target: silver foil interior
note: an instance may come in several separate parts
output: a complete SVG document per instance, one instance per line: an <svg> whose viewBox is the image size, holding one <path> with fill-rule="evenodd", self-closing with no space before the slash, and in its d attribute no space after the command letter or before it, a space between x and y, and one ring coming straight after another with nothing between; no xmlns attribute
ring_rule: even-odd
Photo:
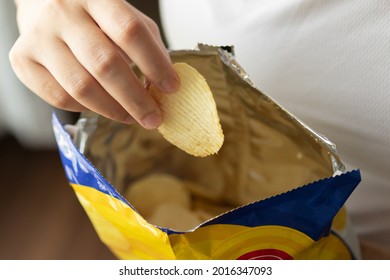
<svg viewBox="0 0 390 280"><path fill-rule="evenodd" d="M202 158L198 158L187 154L165 140L157 131L144 130L140 125L125 125L107 119L92 113L83 113L76 125L74 140L79 149L119 192L123 192L127 186L136 180L152 173L163 172L201 184L212 191L216 195L212 198L220 204L235 207L272 196L332 175L337 172L344 171L344 167L335 149L335 145L325 137L317 133L279 105L271 98L256 87L236 60L233 53L223 48L203 45L199 45L197 50L171 51L172 62L186 62L198 70L206 79L214 95L225 138L225 142L217 155Z"/></svg>

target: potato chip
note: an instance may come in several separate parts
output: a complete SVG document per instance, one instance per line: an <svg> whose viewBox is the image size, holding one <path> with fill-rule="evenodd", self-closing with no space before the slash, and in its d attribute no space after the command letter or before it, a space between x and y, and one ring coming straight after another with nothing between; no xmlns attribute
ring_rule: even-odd
<svg viewBox="0 0 390 280"><path fill-rule="evenodd" d="M221 204L216 203L216 202L205 199L198 197L194 197L192 201L192 210L196 213L200 210L210 214L214 216L214 217L227 212L231 211L234 207L229 205Z"/></svg>
<svg viewBox="0 0 390 280"><path fill-rule="evenodd" d="M151 215L159 205L168 203L175 204L188 209L190 208L191 200L190 195L180 180L173 176L160 173L162 174L153 174L145 177L131 184L127 190L126 189L125 197L142 216L146 217Z"/></svg>
<svg viewBox="0 0 390 280"><path fill-rule="evenodd" d="M147 218L147 221L152 224L162 227L172 229L179 231L186 231L194 228L200 224L201 220L197 216L197 215L190 210L178 204L174 203L165 203L156 208L154 212L151 216Z"/></svg>
<svg viewBox="0 0 390 280"><path fill-rule="evenodd" d="M199 220L200 218L201 223L205 222L217 216L213 214L206 211L202 209L196 209L198 210L194 210L193 212L198 218Z"/></svg>
<svg viewBox="0 0 390 280"><path fill-rule="evenodd" d="M185 178L184 183L188 189L190 189L192 193L199 195L202 194L206 197L210 199L221 199L225 194L225 188L226 184L224 176L224 171L221 167L221 165L216 156L211 156L203 158L196 158L192 157L186 161L182 173L182 177ZM187 181L195 182L192 184L186 185ZM195 184L199 184L196 188Z"/></svg>
<svg viewBox="0 0 390 280"><path fill-rule="evenodd" d="M189 180L183 180L183 184L191 194L195 196L199 196L210 200L213 201L217 201L221 198L221 193L212 188L210 188L202 184L197 183Z"/></svg>
<svg viewBox="0 0 390 280"><path fill-rule="evenodd" d="M177 147L194 156L204 157L212 154L216 154L220 149L224 141L224 137L219 118L215 101L211 91L205 79L197 70L185 63L175 63L174 67L180 79L180 88L176 93L172 94L161 93L154 85L150 87L151 92L160 105L163 116L163 120L158 130L163 136L167 140Z"/></svg>

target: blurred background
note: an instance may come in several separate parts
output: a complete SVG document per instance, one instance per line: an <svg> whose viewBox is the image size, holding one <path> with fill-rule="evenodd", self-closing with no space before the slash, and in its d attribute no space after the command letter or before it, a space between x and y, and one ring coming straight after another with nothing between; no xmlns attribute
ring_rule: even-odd
<svg viewBox="0 0 390 280"><path fill-rule="evenodd" d="M23 86L15 76L9 64L8 53L18 36L18 32L15 19L15 9L13 1L0 1L0 8L0 176L0 259L116 259L113 255L99 239L91 223L66 180L55 143L51 125L51 113L53 109ZM146 1L138 0L130 2L160 24L160 20L157 1ZM390 257L379 249L369 244L362 242L363 259L385 259ZM57 111L62 123L74 123L79 115Z"/></svg>

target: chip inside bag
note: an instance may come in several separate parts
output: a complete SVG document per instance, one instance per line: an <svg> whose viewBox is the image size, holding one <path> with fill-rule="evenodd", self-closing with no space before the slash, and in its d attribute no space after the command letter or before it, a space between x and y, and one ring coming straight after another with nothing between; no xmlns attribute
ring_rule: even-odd
<svg viewBox="0 0 390 280"><path fill-rule="evenodd" d="M172 62L188 64L203 76L212 94L205 99L214 100L218 117L214 126L218 131L218 144L209 155L196 156L173 144L157 130L146 130L137 124L129 125L118 123L92 113L83 113L76 124L70 124L72 129L67 129L53 112L52 122L66 176L102 241L120 259L360 259L360 254L358 242L344 205L349 196L360 182L360 170L346 171L333 143L306 125L255 86L235 58L233 47L215 47L200 44L196 49L170 51ZM143 79L138 69L134 65L134 71ZM192 127L198 126L196 118ZM199 147L207 145L199 141ZM173 135L169 128L164 130ZM190 105L185 110L192 110ZM214 111L211 116L217 117ZM195 96L189 98L196 101Z"/></svg>

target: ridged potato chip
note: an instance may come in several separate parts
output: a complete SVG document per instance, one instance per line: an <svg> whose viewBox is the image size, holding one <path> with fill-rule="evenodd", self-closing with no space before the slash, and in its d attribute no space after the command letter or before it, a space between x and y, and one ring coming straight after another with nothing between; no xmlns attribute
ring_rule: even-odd
<svg viewBox="0 0 390 280"><path fill-rule="evenodd" d="M221 193L212 188L207 187L201 184L191 181L187 180L183 180L183 184L186 188L192 195L202 197L208 199L212 201L218 201L221 197Z"/></svg>
<svg viewBox="0 0 390 280"><path fill-rule="evenodd" d="M217 110L216 104L211 91L205 79L196 69L185 63L177 63L173 65L180 79L180 88L175 94L168 94L160 92L156 87L151 86L150 91L162 109L163 120L158 130L163 136L167 140L177 147L194 156L204 157L209 155L216 154L220 149L224 141L224 137Z"/></svg>
<svg viewBox="0 0 390 280"><path fill-rule="evenodd" d="M230 211L234 208L233 206L216 203L212 201L198 197L194 197L192 201L192 209L194 212L198 212L200 210L210 214L210 215L217 216Z"/></svg>
<svg viewBox="0 0 390 280"><path fill-rule="evenodd" d="M189 193L180 180L175 177L168 174L159 174L155 173L145 177L131 184L127 190L126 189L125 197L142 216L146 217L151 215L160 205L168 203L176 204L184 208L190 208L191 202L190 194Z"/></svg>
<svg viewBox="0 0 390 280"><path fill-rule="evenodd" d="M151 216L147 218L148 222L149 222L155 225L180 231L186 231L194 228L199 225L202 221L198 217L198 216L189 209L183 207L183 206L173 203L165 203L156 208L154 212Z"/></svg>

